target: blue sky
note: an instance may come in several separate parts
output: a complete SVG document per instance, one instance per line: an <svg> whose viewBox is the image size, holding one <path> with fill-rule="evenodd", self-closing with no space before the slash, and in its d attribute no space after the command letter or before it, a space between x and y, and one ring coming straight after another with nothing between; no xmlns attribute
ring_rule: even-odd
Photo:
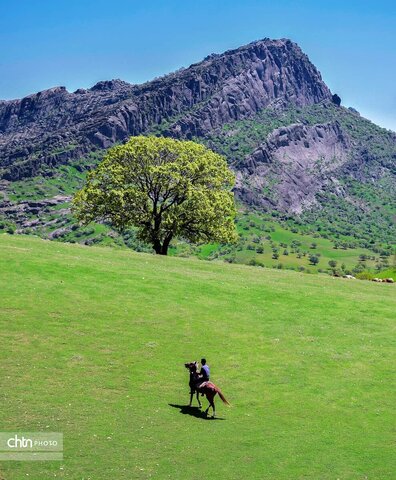
<svg viewBox="0 0 396 480"><path fill-rule="evenodd" d="M81 87L89 87L100 80L119 78L134 83L139 83L198 61L211 53L218 53L264 37L277 38L286 37L296 41L319 69L330 88L341 96L344 105L355 107L365 116L379 124L396 131L396 1L319 0L281 1L271 0L185 1L83 0L19 0L10 1L0 0L0 99L19 98L34 92L58 85L65 85L70 92Z"/></svg>

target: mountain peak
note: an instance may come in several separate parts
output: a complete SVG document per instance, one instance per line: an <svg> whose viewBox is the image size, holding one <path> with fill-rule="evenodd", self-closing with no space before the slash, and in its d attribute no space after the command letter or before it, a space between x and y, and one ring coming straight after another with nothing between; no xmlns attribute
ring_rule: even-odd
<svg viewBox="0 0 396 480"><path fill-rule="evenodd" d="M124 89L125 87L130 88L131 84L127 82L120 79L111 79L113 80L104 81L100 81L88 90L93 91L112 91L120 89Z"/></svg>

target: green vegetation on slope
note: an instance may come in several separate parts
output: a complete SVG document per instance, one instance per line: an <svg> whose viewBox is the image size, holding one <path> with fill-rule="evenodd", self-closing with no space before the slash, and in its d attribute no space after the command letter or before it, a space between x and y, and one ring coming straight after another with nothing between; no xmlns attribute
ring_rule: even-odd
<svg viewBox="0 0 396 480"><path fill-rule="evenodd" d="M396 232L395 227L396 204L395 161L396 155L395 134L378 126L351 110L326 103L321 103L301 108L292 107L280 112L269 109L264 109L252 118L230 123L208 135L202 142L226 156L231 164L236 167L246 156L254 151L274 129L296 123L311 125L332 122L337 122L352 140L354 154L358 160L355 169L360 172L358 176L366 180L358 180L348 171L343 172L339 178L340 184L348 194L344 199L329 192L321 192L317 197L320 207L315 205L313 209L305 211L299 219L303 224L324 230L335 239L337 235L349 235L355 237L363 247L369 247L369 242L394 244ZM262 194L270 198L272 193L270 188ZM384 174L384 167L390 171Z"/></svg>
<svg viewBox="0 0 396 480"><path fill-rule="evenodd" d="M92 168L103 158L104 151L90 154L86 157L67 165L62 165L54 169L54 168L43 171L43 175L16 181L10 183L5 187L4 192L9 199L16 202L31 200L40 200L52 197L56 195L73 195L81 186L85 180L87 170Z"/></svg>
<svg viewBox="0 0 396 480"><path fill-rule="evenodd" d="M392 268L390 277L396 278L395 259L392 248L382 248L378 246L374 246L370 249L361 248L353 237L342 236L336 241L330 239L324 234L306 226L297 225L293 222L281 221L270 215L241 211L237 219L237 227L239 235L239 240L236 245L191 245L184 242L175 243L171 251L171 255L182 256L195 256L208 260L223 260L229 263L238 263L261 267L270 267L280 269L289 269L309 273L325 273L341 275L367 272L373 277L378 275L381 270Z"/></svg>
<svg viewBox="0 0 396 480"><path fill-rule="evenodd" d="M394 370L395 341L394 336L395 286L231 265L48 242L21 236L0 235L0 321L2 378L0 419L3 431L62 431L65 438L64 462L4 462L0 468L6 480L57 478L128 479L169 478L184 480L203 478L302 480L364 479L389 480L396 469L393 426L395 397ZM188 376L182 363L206 355L211 366L213 379L233 406L228 409L217 399L218 414L224 421L208 421L179 412L188 401Z"/></svg>

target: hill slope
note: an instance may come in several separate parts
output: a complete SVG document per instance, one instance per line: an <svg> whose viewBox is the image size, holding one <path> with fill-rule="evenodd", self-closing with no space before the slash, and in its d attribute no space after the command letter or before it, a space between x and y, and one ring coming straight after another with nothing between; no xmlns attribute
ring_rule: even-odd
<svg viewBox="0 0 396 480"><path fill-rule="evenodd" d="M63 244L29 238L0 235L0 321L2 378L0 420L4 431L63 431L65 438L64 462L4 462L0 468L6 480L29 478L112 478L121 479L171 478L186 480L195 478L304 479L321 480L369 478L391 479L396 468L393 443L395 391L394 378L394 285L369 283L228 265ZM213 379L233 406L229 410L217 400L219 421L206 421L196 416L199 412L182 408L188 401L188 378L182 363L206 355L211 366Z"/></svg>

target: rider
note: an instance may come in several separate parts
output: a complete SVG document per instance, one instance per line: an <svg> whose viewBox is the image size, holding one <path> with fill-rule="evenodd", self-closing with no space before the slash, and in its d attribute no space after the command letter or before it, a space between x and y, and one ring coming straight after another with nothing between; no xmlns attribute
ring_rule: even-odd
<svg viewBox="0 0 396 480"><path fill-rule="evenodd" d="M208 365L206 363L206 359L202 357L201 362L201 366L200 375L199 373L197 388L199 389L203 382L205 382L209 381L210 375L210 369ZM201 393L202 397L205 393Z"/></svg>
<svg viewBox="0 0 396 480"><path fill-rule="evenodd" d="M207 381L209 381L210 375L210 371L209 367L206 363L206 359L202 357L201 362L201 368L200 373L202 380L202 382Z"/></svg>

